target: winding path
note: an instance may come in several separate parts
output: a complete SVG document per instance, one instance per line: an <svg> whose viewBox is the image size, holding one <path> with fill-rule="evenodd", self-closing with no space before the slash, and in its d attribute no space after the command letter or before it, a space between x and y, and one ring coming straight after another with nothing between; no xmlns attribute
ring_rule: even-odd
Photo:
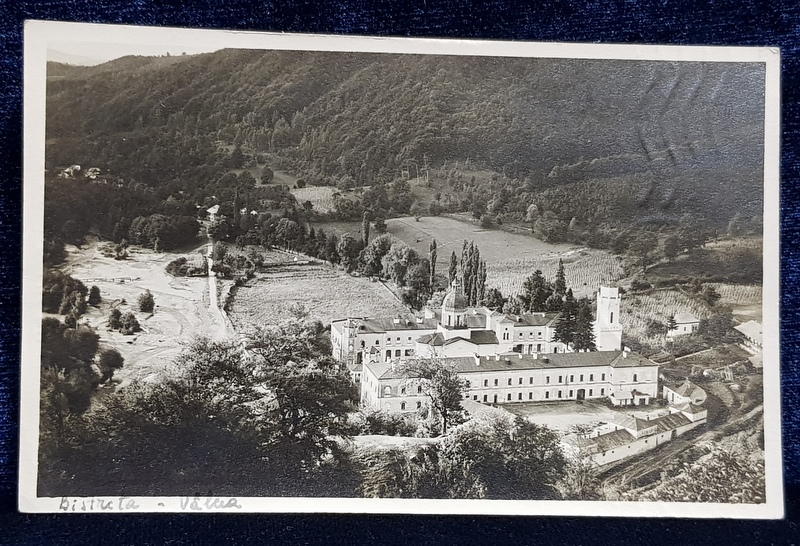
<svg viewBox="0 0 800 546"><path fill-rule="evenodd" d="M209 234L208 239L206 257L208 266L209 298L209 309L214 319L219 325L219 330L215 332L215 339L222 339L228 336L227 324L222 312L218 304L217 287L217 281L216 274L213 270L213 250L214 244Z"/></svg>

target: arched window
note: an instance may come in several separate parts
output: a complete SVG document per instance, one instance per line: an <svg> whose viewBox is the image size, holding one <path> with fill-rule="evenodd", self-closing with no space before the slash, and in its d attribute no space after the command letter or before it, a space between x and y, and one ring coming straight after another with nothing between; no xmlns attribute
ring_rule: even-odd
<svg viewBox="0 0 800 546"><path fill-rule="evenodd" d="M638 378L638 374L633 374L633 382L637 382Z"/></svg>
<svg viewBox="0 0 800 546"><path fill-rule="evenodd" d="M418 401L416 403L416 409L420 409L421 407L421 403L422 402Z"/></svg>
<svg viewBox="0 0 800 546"><path fill-rule="evenodd" d="M406 404L405 402L401 402L400 407L401 411L404 411L406 408Z"/></svg>
<svg viewBox="0 0 800 546"><path fill-rule="evenodd" d="M392 391L390 386L385 386L383 390L384 394L384 396L391 396Z"/></svg>

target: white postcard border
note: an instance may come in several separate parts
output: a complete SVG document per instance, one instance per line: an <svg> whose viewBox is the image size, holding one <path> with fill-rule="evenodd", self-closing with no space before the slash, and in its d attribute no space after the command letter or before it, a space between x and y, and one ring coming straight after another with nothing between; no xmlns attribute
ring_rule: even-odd
<svg viewBox="0 0 800 546"><path fill-rule="evenodd" d="M764 269L763 288L764 362L780 363L779 327L780 107L780 54L778 48L546 43L425 38L395 38L292 34L158 27L142 27L27 20L24 35L24 79L23 252L22 321L19 509L24 512L103 513L182 512L363 513L606 516L776 519L784 516L781 440L780 375L778 364L764 366L764 414L766 503L757 505L710 503L572 501L452 500L313 498L251 498L111 497L74 497L54 498L37 496L41 314L43 232L45 99L46 65L48 44L76 42L96 44L156 44L172 47L215 44L222 48L373 52L452 55L675 61L765 62Z"/></svg>

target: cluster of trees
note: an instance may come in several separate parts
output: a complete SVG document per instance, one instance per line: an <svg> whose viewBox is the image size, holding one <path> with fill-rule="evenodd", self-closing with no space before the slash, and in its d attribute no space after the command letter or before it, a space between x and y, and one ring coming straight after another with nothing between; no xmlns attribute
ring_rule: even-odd
<svg viewBox="0 0 800 546"><path fill-rule="evenodd" d="M520 417L486 415L475 417L456 427L438 443L419 448L415 453L396 449L364 452L356 454L363 478L358 491L365 497L425 498L481 499L561 499L557 486L566 474L567 462L560 448L558 435L546 428L534 424Z"/></svg>
<svg viewBox="0 0 800 546"><path fill-rule="evenodd" d="M91 411L77 415L60 430L47 425L52 421L43 420L43 433L60 439L53 448L42 452L40 491L49 494L100 494L114 490L132 494L191 495L208 490L220 495L314 496L349 495L354 488L345 477L333 479L344 459L335 438L349 435L347 415L354 410L358 394L347 372L338 370L328 355L322 327L292 321L275 330L258 329L245 350L238 342L199 339L189 345L157 382L136 382L95 402ZM164 452L170 454L168 465L163 462Z"/></svg>
<svg viewBox="0 0 800 546"><path fill-rule="evenodd" d="M460 263L462 290L468 305L473 306L477 305L484 300L486 293L486 261L481 259L479 248L471 240L468 244L465 239L462 248ZM457 274L456 267L456 257L455 251L451 254L448 275L448 279L451 285Z"/></svg>
<svg viewBox="0 0 800 546"><path fill-rule="evenodd" d="M141 330L141 327L135 315L132 311L127 311L123 314L117 307L111 309L107 322L107 327L111 330L117 330L124 335L131 335Z"/></svg>
<svg viewBox="0 0 800 546"><path fill-rule="evenodd" d="M152 248L156 251L170 250L180 246L195 243L198 239L200 224L195 216L173 216L162 214L154 214L146 217L138 216L132 221L128 230L128 239L131 243Z"/></svg>
<svg viewBox="0 0 800 546"><path fill-rule="evenodd" d="M71 432L73 424L89 409L92 398L98 386L112 378L115 371L123 366L124 360L116 349L101 350L99 346L99 336L88 326L70 327L55 318L43 318L42 323L41 381L40 400L40 454L44 474L54 470L49 465L62 447L76 439Z"/></svg>

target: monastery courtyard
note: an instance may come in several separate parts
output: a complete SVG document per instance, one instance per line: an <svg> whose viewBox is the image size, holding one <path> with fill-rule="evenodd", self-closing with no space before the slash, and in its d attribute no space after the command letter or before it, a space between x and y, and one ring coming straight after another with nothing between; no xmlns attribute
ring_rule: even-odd
<svg viewBox="0 0 800 546"><path fill-rule="evenodd" d="M539 402L531 403L508 404L501 407L513 414L521 416L538 425L545 425L552 429L565 433L571 428L578 425L589 425L592 429L602 422L607 422L621 414L629 414L644 418L649 414L651 418L669 412L664 408L652 403L648 406L621 408L611 408L605 404L591 401L578 402L574 401L563 401L565 402L543 403Z"/></svg>

